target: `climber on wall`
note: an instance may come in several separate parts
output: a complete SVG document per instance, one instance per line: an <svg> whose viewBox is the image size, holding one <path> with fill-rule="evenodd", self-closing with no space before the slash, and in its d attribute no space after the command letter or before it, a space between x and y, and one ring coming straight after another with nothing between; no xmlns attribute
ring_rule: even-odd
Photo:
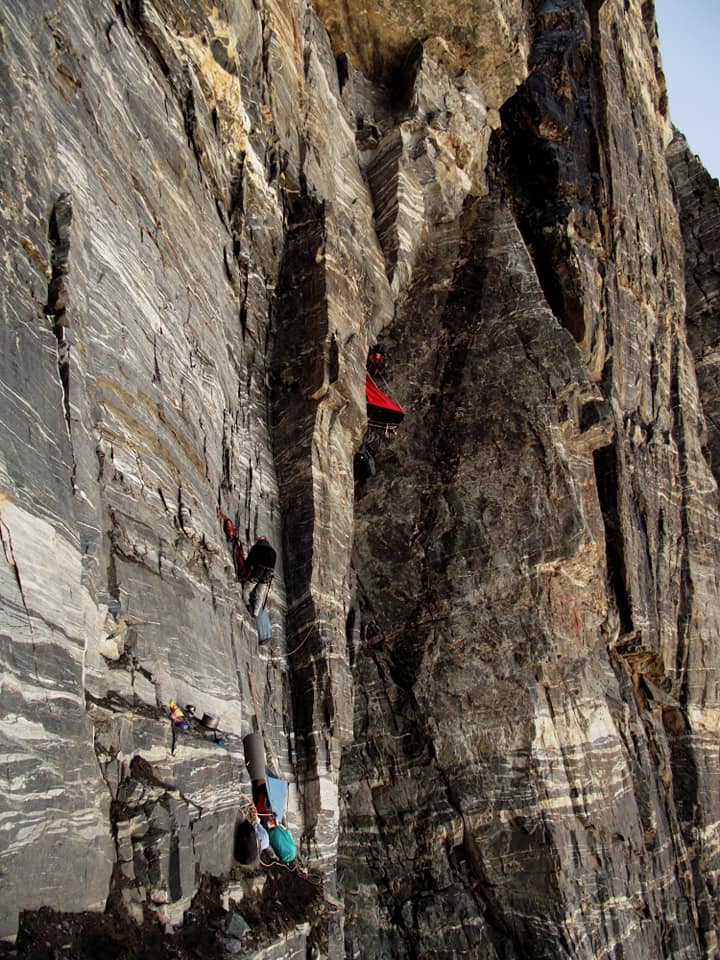
<svg viewBox="0 0 720 960"><path fill-rule="evenodd" d="M273 578L276 559L276 552L265 536L260 536L250 550L245 562L243 577L246 582L270 583Z"/></svg>
<svg viewBox="0 0 720 960"><path fill-rule="evenodd" d="M265 752L262 735L258 732L243 737L243 746L252 786L254 808L269 837L269 843L278 859L283 863L292 864L297 855L296 846L291 833L282 821L286 817L287 795L287 783L272 775L266 768Z"/></svg>
<svg viewBox="0 0 720 960"><path fill-rule="evenodd" d="M367 360L367 371L374 377L381 376L384 372L387 359L386 353L384 345L380 343L376 343L369 348Z"/></svg>
<svg viewBox="0 0 720 960"><path fill-rule="evenodd" d="M353 464L353 472L355 481L360 484L377 474L375 456L371 446L380 442L392 440L399 424L405 416L404 410L378 388L373 377L382 375L385 370L387 356L383 344L377 343L371 346L368 353L366 367L366 404L368 427L360 447L354 457Z"/></svg>
<svg viewBox="0 0 720 960"><path fill-rule="evenodd" d="M261 821L256 807L249 799L245 797L244 817L236 825L234 845L234 858L240 863L247 866L256 864L261 853L269 847L270 839L267 831Z"/></svg>
<svg viewBox="0 0 720 960"><path fill-rule="evenodd" d="M236 575L242 586L243 601L255 619L260 644L264 644L272 640L272 624L265 608L273 579L276 553L265 537L259 537L247 556L237 531L237 526L218 506L217 514L222 523L226 538L232 549L233 561ZM249 582L255 584L249 596L246 596L246 586ZM265 586L265 595L260 603L261 585Z"/></svg>
<svg viewBox="0 0 720 960"><path fill-rule="evenodd" d="M260 536L250 550L244 564L241 580L243 584L243 597L250 612L255 616L263 610L268 597L274 576L274 570L276 559L276 552L265 536ZM245 589L247 584L255 584L248 597L245 599ZM260 602L263 587L267 587L264 593L264 599Z"/></svg>

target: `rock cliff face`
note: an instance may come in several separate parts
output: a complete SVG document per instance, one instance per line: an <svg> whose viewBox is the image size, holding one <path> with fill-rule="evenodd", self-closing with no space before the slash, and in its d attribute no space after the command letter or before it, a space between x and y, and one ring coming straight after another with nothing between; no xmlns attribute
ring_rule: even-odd
<svg viewBox="0 0 720 960"><path fill-rule="evenodd" d="M717 181L709 176L680 133L676 132L668 151L669 166L676 194L685 248L685 286L687 302L686 314L688 342L694 354L697 377L706 421L708 456L716 481L720 475L720 390L718 386L718 343L720 335L720 194Z"/></svg>
<svg viewBox="0 0 720 960"><path fill-rule="evenodd" d="M717 496L716 364L718 191L670 129L652 3L480 0L435 4L228 0L78 0L9 6L0 12L2 282L0 464L0 647L1 653L0 936L26 956L43 941L88 957L100 933L128 956L186 956L201 943L206 955L486 958L716 957L718 949L720 523ZM240 737L259 725L272 763L291 783L288 818L309 876L242 869L233 860L233 832L249 787ZM236 578L217 509L234 518L245 545L266 534L280 556L269 604L274 639L262 647ZM375 440L376 477L355 482L352 460L365 432L365 356L379 337L391 356L382 385L407 411L395 441ZM167 714L172 699L220 718L223 744L197 726L174 735Z"/></svg>

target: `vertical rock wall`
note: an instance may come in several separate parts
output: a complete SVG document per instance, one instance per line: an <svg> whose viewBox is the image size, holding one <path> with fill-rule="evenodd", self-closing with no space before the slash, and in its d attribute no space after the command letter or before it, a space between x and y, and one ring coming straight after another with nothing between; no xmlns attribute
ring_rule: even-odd
<svg viewBox="0 0 720 960"><path fill-rule="evenodd" d="M257 919L251 942L264 956L303 955L309 942L331 957L712 956L717 947L717 493L703 453L704 421L685 332L684 249L663 151L671 138L651 6L571 0L535 6L503 0L415 7L275 0L185 4L179 0L72 2L23 5L0 12L0 96L3 102L0 483L0 647L2 651L0 853L3 887L0 938L14 937L20 910L113 910L175 929L192 924L209 889L254 917L258 901L232 861L232 834L247 781L239 738L261 719L270 758L291 782L289 822L322 887L277 908L274 883L266 885L277 925ZM269 604L274 640L263 649L242 599L216 509L232 516L246 545L263 533L278 547L279 566ZM364 368L367 345L382 335L392 359L383 385L408 412L395 443L376 443L377 477L355 484L351 462L365 430ZM166 711L171 698L220 717L226 744L198 733L173 737ZM713 345L705 308L689 283L693 351L704 370ZM692 275L711 303L712 242L703 240ZM687 236L701 215L683 203Z"/></svg>
<svg viewBox="0 0 720 960"><path fill-rule="evenodd" d="M300 136L295 122L302 113L304 7L278 7L75 3L3 12L3 98L12 111L2 159L6 169L3 340L5 409L3 419L4 653L4 875L17 878L3 899L2 935L15 932L18 909L48 905L75 910L104 906L116 862L124 900L137 918L147 904L169 925L180 923L203 874L227 874L232 861L232 835L241 788L248 788L239 737L255 723L250 671L272 758L293 781L289 686L285 661L285 584L281 559L271 605L275 656L260 658L255 628L241 601L216 508L235 518L245 544L264 533L281 548L283 529L269 413L270 358L283 335L272 314L284 252L285 200L300 177ZM217 716L231 737L223 749L203 737L181 737L173 753L166 707L171 698ZM302 834L303 817L292 792L291 825Z"/></svg>
<svg viewBox="0 0 720 960"><path fill-rule="evenodd" d="M706 422L708 455L716 481L720 470L720 419L717 366L719 358L717 354L720 286L718 259L720 247L720 192L717 181L708 174L681 134L676 131L667 153L673 184L676 191L685 251L685 285L687 301L687 320L688 342L693 352Z"/></svg>
<svg viewBox="0 0 720 960"><path fill-rule="evenodd" d="M716 950L717 604L717 520L714 485L702 452L703 418L684 326L683 249L664 156L669 133L651 9L566 2L540 8L526 82L503 108L494 150L494 188L489 197L467 201L463 218L428 241L415 265L415 278L392 326L391 392L410 412L397 444L378 455L379 477L361 491L355 561L363 626L355 635L356 735L343 767L344 835L340 861L345 883L349 956L599 956L710 956Z"/></svg>

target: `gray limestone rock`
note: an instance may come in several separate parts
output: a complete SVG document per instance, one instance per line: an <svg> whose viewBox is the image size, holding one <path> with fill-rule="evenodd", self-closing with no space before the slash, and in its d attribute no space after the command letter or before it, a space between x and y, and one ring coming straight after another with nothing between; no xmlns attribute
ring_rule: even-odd
<svg viewBox="0 0 720 960"><path fill-rule="evenodd" d="M240 913L232 913L226 925L226 931L229 937L232 937L240 941L244 935L250 928L250 926Z"/></svg>

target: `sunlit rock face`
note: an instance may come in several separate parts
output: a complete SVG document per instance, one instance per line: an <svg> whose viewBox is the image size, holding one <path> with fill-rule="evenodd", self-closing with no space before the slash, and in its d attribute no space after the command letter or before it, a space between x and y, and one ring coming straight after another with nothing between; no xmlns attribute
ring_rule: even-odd
<svg viewBox="0 0 720 960"><path fill-rule="evenodd" d="M39 907L75 913L108 909L116 930L159 924L179 957L181 932L202 930L207 951L225 948L234 911L253 920L245 949L269 957L489 957L713 957L718 923L717 490L702 448L711 407L715 254L698 225L717 199L679 147L670 148L685 240L664 159L671 136L651 5L493 2L351 6L290 0L74 2L7 5L0 13L2 283L0 461L0 646L1 656L0 937L28 944ZM260 725L270 761L291 783L288 819L313 880L252 878L233 861L233 833L249 783L240 736ZM263 648L241 595L217 510L233 518L245 545L265 534L279 551L268 607L274 638ZM352 460L365 432L365 356L381 338L391 359L381 384L407 411L394 442L376 441L376 477L355 483ZM201 728L172 730L169 701L218 717L224 742Z"/></svg>
<svg viewBox="0 0 720 960"><path fill-rule="evenodd" d="M452 72L457 75L466 71L483 82L489 103L497 109L524 76L529 42L529 9L521 0L453 0L449 2L425 3L415 0L380 1L366 4L354 4L339 0L318 0L314 7L329 31L336 53L345 53L368 78L393 85L403 86L407 64L403 61L415 42L437 37L447 52Z"/></svg>
<svg viewBox="0 0 720 960"><path fill-rule="evenodd" d="M720 334L720 190L717 180L711 177L693 153L682 134L676 131L667 153L673 184L676 192L685 249L685 290L687 301L687 323L688 341L695 357L697 375L706 421L708 455L716 481L720 475L720 400L718 338Z"/></svg>

